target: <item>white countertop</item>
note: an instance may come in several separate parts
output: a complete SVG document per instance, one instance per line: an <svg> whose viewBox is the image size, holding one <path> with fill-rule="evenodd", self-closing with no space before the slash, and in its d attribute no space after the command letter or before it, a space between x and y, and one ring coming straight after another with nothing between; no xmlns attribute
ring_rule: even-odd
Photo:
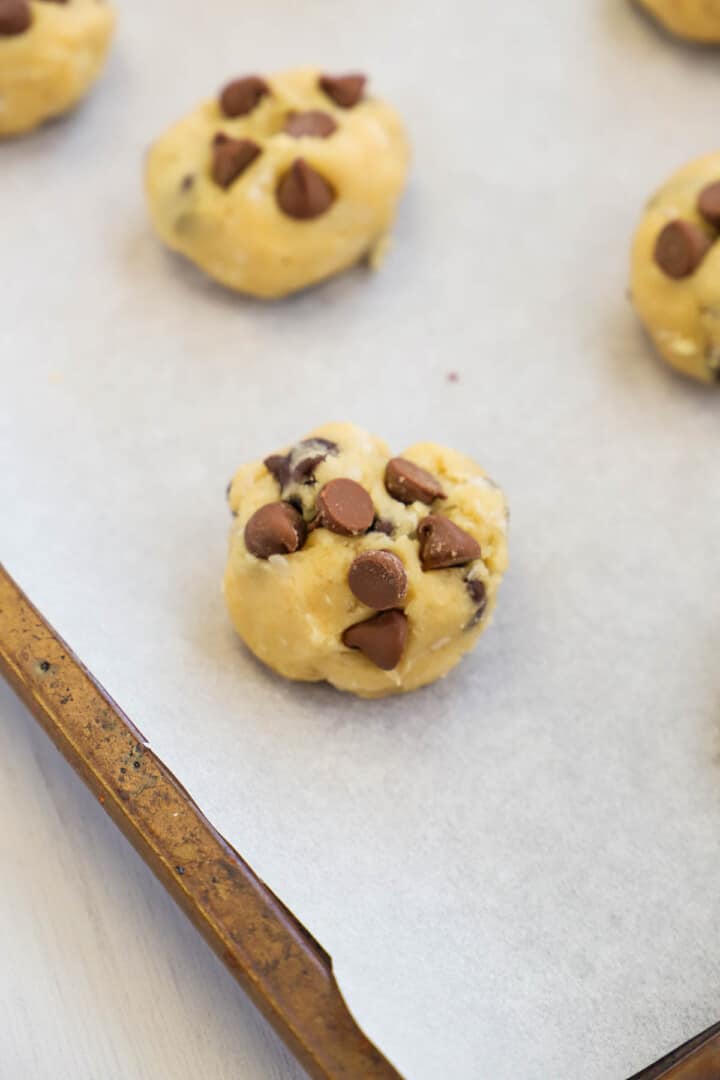
<svg viewBox="0 0 720 1080"><path fill-rule="evenodd" d="M259 1014L23 706L0 679L0 811L0 1012L0 1077L16 1080L298 1080L305 1076Z"/></svg>

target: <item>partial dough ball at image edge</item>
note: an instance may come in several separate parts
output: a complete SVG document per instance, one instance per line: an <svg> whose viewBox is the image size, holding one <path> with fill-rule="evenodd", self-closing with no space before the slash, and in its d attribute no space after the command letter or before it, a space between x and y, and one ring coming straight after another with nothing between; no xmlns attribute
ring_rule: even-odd
<svg viewBox="0 0 720 1080"><path fill-rule="evenodd" d="M115 14L110 6L97 0L0 0L0 137L14 135L32 130L47 120L68 111L82 99L102 71L115 27Z"/></svg>
<svg viewBox="0 0 720 1080"><path fill-rule="evenodd" d="M349 423L335 423L318 428L293 445L240 469L228 487L228 500L234 517L223 591L234 627L249 649L265 664L288 679L325 682L368 699L410 691L444 677L475 644L489 623L507 564L507 509L504 494L472 460L453 450L431 443L419 443L395 457L382 440Z"/></svg>
<svg viewBox="0 0 720 1080"><path fill-rule="evenodd" d="M216 98L205 102L163 134L152 146L144 173L149 214L160 239L171 249L187 257L216 281L235 291L266 299L282 297L324 280L364 260L377 266L385 250L409 166L409 143L399 116L387 103L369 94L364 75L330 75L316 68L300 68L272 76L244 75L225 85Z"/></svg>
<svg viewBox="0 0 720 1080"><path fill-rule="evenodd" d="M636 231L632 247L630 293L636 310L660 356L676 370L701 382L720 385L720 204L720 152L714 152L690 162L675 173L649 201Z"/></svg>
<svg viewBox="0 0 720 1080"><path fill-rule="evenodd" d="M691 41L709 43L720 43L720 0L632 0L651 15L666 30L679 37Z"/></svg>

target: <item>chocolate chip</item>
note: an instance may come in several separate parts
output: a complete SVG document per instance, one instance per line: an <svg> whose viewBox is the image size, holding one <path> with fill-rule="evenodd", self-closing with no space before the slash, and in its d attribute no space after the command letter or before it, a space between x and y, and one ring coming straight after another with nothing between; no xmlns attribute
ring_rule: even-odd
<svg viewBox="0 0 720 1080"><path fill-rule="evenodd" d="M226 500L229 504L233 483L233 479L227 483L225 497L226 495ZM231 513L233 517L237 517L237 512L234 508L230 507Z"/></svg>
<svg viewBox="0 0 720 1080"><path fill-rule="evenodd" d="M261 153L261 149L253 140L231 138L223 133L218 133L215 137L213 143L213 158L211 171L213 179L221 188L228 189L235 181Z"/></svg>
<svg viewBox="0 0 720 1080"><path fill-rule="evenodd" d="M321 437L317 437L312 439L302 441L301 446L316 445L324 447L329 453L336 454L339 448L335 442Z"/></svg>
<svg viewBox="0 0 720 1080"><path fill-rule="evenodd" d="M446 517L439 515L429 515L421 520L418 525L417 532L420 545L420 559L424 571L461 566L481 557L481 548L475 539L468 533Z"/></svg>
<svg viewBox="0 0 720 1080"><path fill-rule="evenodd" d="M318 452L300 460L296 466L292 470L292 478L297 482L307 485L315 483L314 469L325 459L326 455Z"/></svg>
<svg viewBox="0 0 720 1080"><path fill-rule="evenodd" d="M716 181L708 185L701 191L697 201L697 208L702 217L710 224L716 228L720 228L720 181Z"/></svg>
<svg viewBox="0 0 720 1080"><path fill-rule="evenodd" d="M285 133L297 138L305 136L327 138L337 130L337 124L329 114L318 110L312 110L304 112L292 112L287 118L284 129Z"/></svg>
<svg viewBox="0 0 720 1080"><path fill-rule="evenodd" d="M283 489L292 481L309 485L315 483L314 469L331 454L338 454L338 445L331 441L321 438L302 440L285 455L275 454L265 459L264 464Z"/></svg>
<svg viewBox="0 0 720 1080"><path fill-rule="evenodd" d="M339 106L343 108L350 108L355 106L362 98L367 79L363 74L349 74L344 76L333 76L323 75L319 81L320 88Z"/></svg>
<svg viewBox="0 0 720 1080"><path fill-rule="evenodd" d="M252 515L246 525L244 535L246 547L251 554L261 559L266 559L273 555L294 553L302 547L306 539L307 529L301 514L293 507L284 501L264 505Z"/></svg>
<svg viewBox="0 0 720 1080"><path fill-rule="evenodd" d="M264 461L265 466L283 490L288 483L290 478L290 455L282 455L274 454L267 457Z"/></svg>
<svg viewBox="0 0 720 1080"><path fill-rule="evenodd" d="M654 257L657 264L668 276L678 279L691 275L701 262L711 245L711 241L703 230L693 223L678 219L667 224L660 233L655 246Z"/></svg>
<svg viewBox="0 0 720 1080"><path fill-rule="evenodd" d="M232 118L248 115L255 109L263 97L270 93L268 85L262 78L255 76L247 76L235 80L226 85L220 94L220 106L225 116Z"/></svg>
<svg viewBox="0 0 720 1080"><path fill-rule="evenodd" d="M337 453L336 445L326 440L308 440L300 445L293 454L290 475L293 481L307 485L315 482L314 469L326 459L329 453Z"/></svg>
<svg viewBox="0 0 720 1080"><path fill-rule="evenodd" d="M395 532L395 527L393 523L386 519L376 519L372 527L373 531L379 532L390 537L394 536Z"/></svg>
<svg viewBox="0 0 720 1080"><path fill-rule="evenodd" d="M180 188L182 192L187 192L191 190L194 186L195 182L195 176L192 174L186 174L181 181Z"/></svg>
<svg viewBox="0 0 720 1080"><path fill-rule="evenodd" d="M365 533L371 526L375 517L373 503L367 491L358 483L351 479L339 478L330 481L323 486L319 493L317 501L318 513L316 524L341 535L350 536Z"/></svg>
<svg viewBox="0 0 720 1080"><path fill-rule="evenodd" d="M410 504L416 501L420 501L426 504L430 504L436 499L446 497L439 482L431 473L412 462L397 456L389 461L385 473L385 485L387 490L392 497L406 504Z"/></svg>
<svg viewBox="0 0 720 1080"><path fill-rule="evenodd" d="M280 180L276 193L277 202L281 210L290 217L300 220L308 220L316 218L328 210L334 201L335 195L333 188L322 176L302 159L298 158Z"/></svg>
<svg viewBox="0 0 720 1080"><path fill-rule="evenodd" d="M472 618L464 629L470 629L478 624L481 620L487 608L487 592L485 584L479 579L466 579L465 584L472 602L475 606L476 610Z"/></svg>
<svg viewBox="0 0 720 1080"><path fill-rule="evenodd" d="M14 36L24 33L30 26L32 22L32 13L28 0L0 0L0 36Z"/></svg>
<svg viewBox="0 0 720 1080"><path fill-rule="evenodd" d="M401 611L387 611L368 620L354 625L345 630L342 637L343 642L347 647L360 650L368 660L383 670L392 670L399 662L406 644L408 629L408 619Z"/></svg>
<svg viewBox="0 0 720 1080"><path fill-rule="evenodd" d="M350 568L348 576L349 587L358 600L379 612L400 606L406 598L408 585L407 573L402 562L394 553L384 550L376 550L362 553L355 558Z"/></svg>

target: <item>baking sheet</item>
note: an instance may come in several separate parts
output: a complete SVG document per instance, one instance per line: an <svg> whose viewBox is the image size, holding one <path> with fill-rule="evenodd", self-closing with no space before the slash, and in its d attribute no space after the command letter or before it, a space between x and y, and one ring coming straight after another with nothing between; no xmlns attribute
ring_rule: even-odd
<svg viewBox="0 0 720 1080"><path fill-rule="evenodd" d="M410 1080L620 1079L717 1019L718 698L719 396L674 377L656 363L624 297L629 236L645 197L683 160L716 147L720 54L672 43L621 0L491 3L366 0L361 9L319 0L244 3L124 0L116 47L104 83L72 118L0 147L0 365L0 558L131 716L213 820L333 955L344 994L360 1022ZM318 686L285 684L257 664L232 635L219 590L229 524L223 488L237 465L281 446L327 419L351 419L383 435L397 451L422 437L448 443L477 458L506 489L511 503L511 567L493 626L474 655L443 683L400 700L364 704ZM309 62L338 70L361 67L407 117L415 146L414 172L388 263L377 277L359 270L284 304L266 305L235 298L159 248L147 225L140 184L141 155L155 134L233 74Z"/></svg>

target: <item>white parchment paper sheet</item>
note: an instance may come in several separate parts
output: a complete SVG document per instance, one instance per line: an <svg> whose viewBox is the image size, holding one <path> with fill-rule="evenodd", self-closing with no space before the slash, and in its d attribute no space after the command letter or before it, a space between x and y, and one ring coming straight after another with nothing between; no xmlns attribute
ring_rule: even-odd
<svg viewBox="0 0 720 1080"><path fill-rule="evenodd" d="M76 116L0 148L1 401L0 558L141 728L211 817L332 953L341 985L360 1022L410 1080L619 1080L719 1017L720 947L717 942L720 779L717 763L719 596L720 395L676 378L655 361L624 296L629 238L644 199L674 167L717 145L720 53L673 44L621 0L397 2L124 0L116 48L105 81ZM494 625L472 658L442 684L400 700L366 704L322 688L284 683L254 662L230 631L219 589L229 523L223 487L238 464L278 448L324 420L348 418L384 435L397 451L416 439L436 439L474 455L506 488L512 505L511 568ZM378 277L358 271L287 303L264 305L234 298L161 249L147 226L140 181L142 153L155 134L234 74L312 61L338 71L361 67L406 116L417 155L392 254Z"/></svg>

